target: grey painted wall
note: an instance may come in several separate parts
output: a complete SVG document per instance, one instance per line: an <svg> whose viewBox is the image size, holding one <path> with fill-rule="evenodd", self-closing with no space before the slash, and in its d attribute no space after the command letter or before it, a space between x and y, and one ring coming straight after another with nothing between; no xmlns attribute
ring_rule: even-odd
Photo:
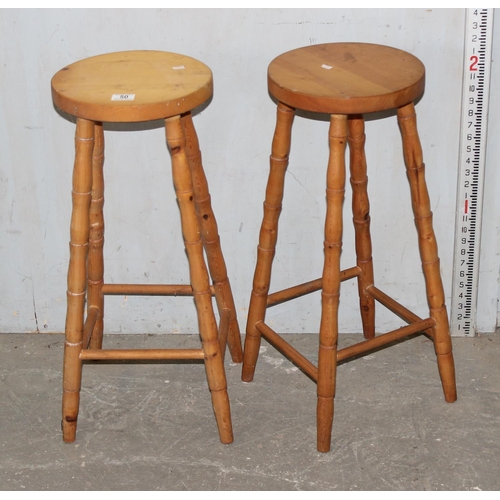
<svg viewBox="0 0 500 500"><path fill-rule="evenodd" d="M246 321L276 109L265 88L267 64L280 53L303 45L337 41L355 41L387 44L409 51L421 59L427 67L427 88L417 110L447 298L451 290L465 10L461 9L141 9L119 10L97 9L0 10L0 44L2 71L0 82L0 332L64 331L74 124L58 114L51 104L50 79L62 66L80 59L113 50L152 49L183 53L205 62L214 71L215 93L210 105L194 117L242 329ZM187 282L187 270L170 173L170 162L160 122L141 127L106 126L106 216L105 277L110 282ZM424 313L426 305L397 124L393 116L367 121L367 145L376 285L418 313ZM274 267L273 290L321 276L325 178L328 122L296 117L278 249ZM157 298L107 298L106 331L111 332L141 333L198 331L191 298ZM499 262L499 207L498 141L489 140L478 313L480 331L494 331L497 321ZM319 321L319 295L315 294L269 310L269 322L281 331L317 332ZM355 282L343 284L339 326L343 332L359 331ZM349 194L346 203L343 263L346 268L354 264ZM498 90L492 85L489 137L498 137L500 120ZM400 325L398 320L381 309L376 327L380 331ZM500 48L500 38L495 34L494 59ZM494 60L493 78L498 80L498 64Z"/></svg>

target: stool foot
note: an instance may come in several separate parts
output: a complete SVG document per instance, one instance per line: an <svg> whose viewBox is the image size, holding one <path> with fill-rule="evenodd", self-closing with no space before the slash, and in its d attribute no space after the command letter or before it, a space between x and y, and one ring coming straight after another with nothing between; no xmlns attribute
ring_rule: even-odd
<svg viewBox="0 0 500 500"><path fill-rule="evenodd" d="M63 394L63 414L61 424L63 437L63 441L67 443L74 442L76 438L77 422L78 414L79 410L80 394L79 392L69 392L65 391Z"/></svg>
<svg viewBox="0 0 500 500"><path fill-rule="evenodd" d="M233 435L230 411L229 400L227 390L220 391L211 391L212 403L220 437L220 441L224 444L228 444L232 443L234 439Z"/></svg>
<svg viewBox="0 0 500 500"><path fill-rule="evenodd" d="M279 101L277 109L277 120L272 145L272 151L270 159L270 170L267 185L264 206L264 213L261 227L257 252L257 262L255 270L246 329L244 356L242 372L242 380L246 382L252 381L259 352L261 338L261 334L256 328L257 323L264 321L269 290L272 265L276 246L278 230L278 222L282 207L285 175L288 164L291 142L291 131L295 110Z"/></svg>
<svg viewBox="0 0 500 500"><path fill-rule="evenodd" d="M432 316L436 321L436 325L434 329L434 343L437 359L437 363L444 394L445 402L452 403L457 400L457 393L454 360L452 350L451 335L450 337L447 312L445 306L437 311L432 311Z"/></svg>
<svg viewBox="0 0 500 500"><path fill-rule="evenodd" d="M455 374L453 354L449 353L445 355L437 355L437 360L442 383L445 401L449 403L454 403L457 399L457 390L455 382ZM451 381L451 384L448 382Z"/></svg>
<svg viewBox="0 0 500 500"><path fill-rule="evenodd" d="M416 125L416 115L413 102L398 109L398 120L402 134L404 155L411 192L412 204L419 240L419 247L425 281L427 297L431 317L435 319L436 323L433 336L438 366L446 401L451 402L455 401L457 397L454 365L451 338L449 330L448 316L446 311L444 291L440 273L438 251L432 223L432 213L430 209L430 201L425 179L425 166L423 162L422 151Z"/></svg>
<svg viewBox="0 0 500 500"><path fill-rule="evenodd" d="M334 406L334 397L328 398L318 397L317 404L317 450L324 453L329 452L331 448L331 436L333 424Z"/></svg>
<svg viewBox="0 0 500 500"><path fill-rule="evenodd" d="M248 352L247 359L257 359L260 348L261 336L250 339L248 333L245 340L245 353ZM245 354L242 369L242 381L247 383L252 382L254 377L256 365L256 361L252 363L251 361L245 361ZM255 357L255 351L257 354Z"/></svg>

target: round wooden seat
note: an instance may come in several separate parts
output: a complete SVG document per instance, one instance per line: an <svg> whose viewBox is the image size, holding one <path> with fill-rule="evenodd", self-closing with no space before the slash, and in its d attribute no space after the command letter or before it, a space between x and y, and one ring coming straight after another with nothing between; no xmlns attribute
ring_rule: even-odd
<svg viewBox="0 0 500 500"><path fill-rule="evenodd" d="M213 90L212 72L206 65L190 57L173 53L158 51L127 51L99 55L70 64L55 74L51 83L53 100L56 106L69 114L90 120L108 122L135 122L160 119L182 114L193 109L202 104L212 96Z"/></svg>
<svg viewBox="0 0 500 500"><path fill-rule="evenodd" d="M425 84L425 67L419 59L404 51L383 45L360 43L330 43L303 47L287 52L275 58L270 64L268 70L268 85L270 93L278 100L292 107L309 111L333 114L360 114L396 108L412 102L423 93Z"/></svg>

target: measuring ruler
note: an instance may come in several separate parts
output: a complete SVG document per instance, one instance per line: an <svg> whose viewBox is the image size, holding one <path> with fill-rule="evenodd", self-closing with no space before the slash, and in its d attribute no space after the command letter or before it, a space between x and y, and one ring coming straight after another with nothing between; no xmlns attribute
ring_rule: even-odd
<svg viewBox="0 0 500 500"><path fill-rule="evenodd" d="M466 12L465 42L462 99L461 128L457 196L456 222L451 313L451 335L460 337L475 336L476 332L477 289L478 281L482 210L486 146L493 24L493 9L480 9L468 8Z"/></svg>

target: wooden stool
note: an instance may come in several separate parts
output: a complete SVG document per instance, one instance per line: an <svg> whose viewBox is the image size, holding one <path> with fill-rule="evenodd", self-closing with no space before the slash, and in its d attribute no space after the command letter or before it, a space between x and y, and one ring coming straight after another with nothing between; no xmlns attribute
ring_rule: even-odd
<svg viewBox="0 0 500 500"><path fill-rule="evenodd" d="M102 55L79 61L60 70L52 79L52 93L54 104L62 110L76 117L76 155L73 174L73 209L71 221L70 256L68 275L66 334L64 357L62 423L64 442L75 440L81 385L82 361L89 360L204 360L221 442L228 443L233 441L231 418L223 363L226 339L234 362L242 362L242 348L233 298L220 245L216 221L212 210L206 177L203 170L197 136L192 121L191 111L207 101L213 94L212 72L208 67L195 59L174 53L151 51L130 51ZM104 154L103 122L138 122L165 119L166 138L172 159L173 180L180 209L183 236L189 263L190 285L105 284L103 280L103 258L104 224L103 212L104 192L103 166ZM120 350L102 349L104 295L131 295L194 296L202 345L201 349ZM211 302L214 294L221 320L218 327ZM213 285L211 286L204 256L205 251ZM84 321L85 301L87 314Z"/></svg>
<svg viewBox="0 0 500 500"><path fill-rule="evenodd" d="M337 363L417 333L425 333L433 339L446 402L457 400L452 348L436 243L432 226L432 219L413 102L424 90L425 68L419 60L406 52L385 46L360 43L331 43L300 48L283 54L272 61L268 69L268 87L271 94L278 102L276 128L273 141L268 181L246 332L242 380L250 382L253 378L259 350L261 335L317 382L317 447L322 453L330 450ZM424 320L401 305L374 286L366 171L364 123L363 113L396 109L400 127L423 268L430 316ZM331 114L329 136L330 152L327 175L324 265L322 278L269 295L272 261L274 256L290 146L292 122L296 109ZM311 363L265 323L266 307L322 289L322 310L320 328L318 368ZM357 277L361 314L365 341L337 351L340 282ZM350 164L357 263L354 267L341 271L340 262L342 239L342 209L345 181L345 149L348 142L350 149ZM375 299L409 324L397 330L375 337Z"/></svg>

